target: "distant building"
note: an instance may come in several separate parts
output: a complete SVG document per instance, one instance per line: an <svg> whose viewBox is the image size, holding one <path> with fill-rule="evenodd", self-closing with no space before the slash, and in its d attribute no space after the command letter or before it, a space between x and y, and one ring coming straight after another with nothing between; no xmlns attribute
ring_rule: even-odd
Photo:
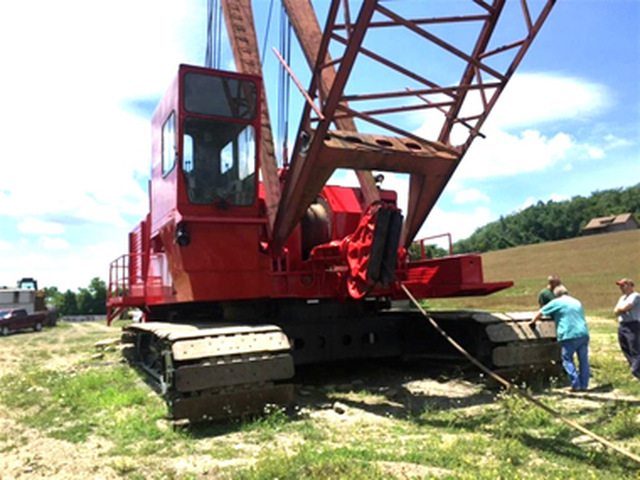
<svg viewBox="0 0 640 480"><path fill-rule="evenodd" d="M582 235L586 235L603 233L607 233L626 230L631 230L640 228L640 225L633 214L629 213L624 213L626 214L615 215L591 219L588 223L582 230Z"/></svg>

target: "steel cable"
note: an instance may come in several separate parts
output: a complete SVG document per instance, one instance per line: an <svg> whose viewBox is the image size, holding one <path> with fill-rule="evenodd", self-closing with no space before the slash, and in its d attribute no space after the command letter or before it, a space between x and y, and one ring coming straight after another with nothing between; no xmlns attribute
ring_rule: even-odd
<svg viewBox="0 0 640 480"><path fill-rule="evenodd" d="M573 421L566 418L561 414L530 395L525 391L519 388L515 385L492 371L476 359L444 331L433 318L431 318L404 284L400 282L401 287L407 296L420 312L439 333L457 350L474 365L497 382L509 390L514 392L545 411L572 428L588 436L603 445L640 464L640 456L633 453L617 445Z"/></svg>
<svg viewBox="0 0 640 480"><path fill-rule="evenodd" d="M264 65L266 49L267 49L267 44L269 36L270 26L272 16L272 12L274 3L274 0L271 0L268 12L266 29L265 30L265 35L263 41L262 53L261 60L261 65L265 66Z"/></svg>

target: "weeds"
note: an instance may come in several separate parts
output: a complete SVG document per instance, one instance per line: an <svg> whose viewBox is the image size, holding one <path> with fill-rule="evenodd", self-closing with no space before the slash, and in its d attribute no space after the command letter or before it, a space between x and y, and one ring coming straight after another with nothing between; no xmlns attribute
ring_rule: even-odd
<svg viewBox="0 0 640 480"><path fill-rule="evenodd" d="M527 432L538 429L550 427L553 423L552 419L546 412L532 404L520 395L508 391L500 394L497 398L498 407L501 413L498 417L497 421L495 425L499 436L504 437L518 437Z"/></svg>
<svg viewBox="0 0 640 480"><path fill-rule="evenodd" d="M273 407L263 416L217 424L198 425L174 430L164 419L166 409L161 399L143 382L135 371L118 363L117 353L107 353L102 362L90 362L93 341L106 335L100 326L84 325L51 330L49 341L33 343L14 364L23 366L1 378L0 401L15 421L47 436L78 444L92 440L103 445L104 464L122 478L205 478L197 466L177 468L184 456L202 456L227 467L206 467L209 471L233 479L298 479L464 478L634 478L635 466L609 451L590 444L573 444L577 433L518 396L504 391L493 402L468 408L453 403L398 397L390 398L361 389L336 395L341 401L354 406L341 415L331 410L320 411L313 404L293 411ZM555 392L541 400L570 417L614 441L621 441L633 451L640 447L639 407L628 401L589 403L587 397L565 397ZM597 381L610 380L622 394L640 394L640 383L632 379L616 345L610 344L616 325L602 322L593 329L592 367ZM17 436L0 431L0 455L18 455L29 442L28 436ZM63 350L70 346L78 352L71 363L55 368L51 365L60 359L54 354L44 355L54 347ZM8 341L25 342L30 337L9 337ZM366 403L380 408L360 409L357 405Z"/></svg>
<svg viewBox="0 0 640 480"><path fill-rule="evenodd" d="M630 438L640 436L640 425L639 421L640 411L638 407L627 404L628 403L618 401L612 405L605 406L600 415L600 421L607 422L604 430L605 434L621 439Z"/></svg>
<svg viewBox="0 0 640 480"><path fill-rule="evenodd" d="M137 375L125 365L114 368L91 368L63 370L51 370L33 369L3 377L3 388L0 392L0 401L8 407L24 413L21 420L25 425L39 430L54 438L76 443L85 442L92 433L107 437L116 442L116 450L126 450L125 446L132 446L162 437L166 434L158 429L150 419L161 418L164 414L164 407L157 398L149 396L148 390L140 384Z"/></svg>
<svg viewBox="0 0 640 480"><path fill-rule="evenodd" d="M255 465L232 474L231 478L235 480L270 480L274 479L283 480L311 479L336 480L369 479L374 480L386 478L378 467L374 464L354 458L353 451L346 449L327 449L319 448L315 445L301 447L299 451L292 455L283 454L281 450L266 449L260 455Z"/></svg>

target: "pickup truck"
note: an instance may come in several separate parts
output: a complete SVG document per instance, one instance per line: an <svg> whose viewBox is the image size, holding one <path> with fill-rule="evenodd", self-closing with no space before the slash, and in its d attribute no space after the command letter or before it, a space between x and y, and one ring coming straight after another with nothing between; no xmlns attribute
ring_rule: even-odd
<svg viewBox="0 0 640 480"><path fill-rule="evenodd" d="M36 312L29 315L25 309L6 309L4 310L0 310L0 334L3 336L7 336L12 332L31 328L35 331L41 331L44 325L48 325L49 323L47 312Z"/></svg>

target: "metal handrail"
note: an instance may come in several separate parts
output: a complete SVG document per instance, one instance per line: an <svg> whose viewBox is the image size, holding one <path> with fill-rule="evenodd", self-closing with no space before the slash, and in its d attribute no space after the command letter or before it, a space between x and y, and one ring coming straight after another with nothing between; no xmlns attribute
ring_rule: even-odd
<svg viewBox="0 0 640 480"><path fill-rule="evenodd" d="M449 246L448 245L449 256L453 255L452 237L450 233L443 233L441 234L433 235L416 240L412 243L418 243L420 246L420 260L426 260L425 247L425 241L443 237L447 237Z"/></svg>
<svg viewBox="0 0 640 480"><path fill-rule="evenodd" d="M108 298L128 297L130 292L131 285L139 285L144 286L145 279L141 268L140 273L132 277L132 258L137 257L137 261L142 264L145 253L132 253L122 255L110 263Z"/></svg>

